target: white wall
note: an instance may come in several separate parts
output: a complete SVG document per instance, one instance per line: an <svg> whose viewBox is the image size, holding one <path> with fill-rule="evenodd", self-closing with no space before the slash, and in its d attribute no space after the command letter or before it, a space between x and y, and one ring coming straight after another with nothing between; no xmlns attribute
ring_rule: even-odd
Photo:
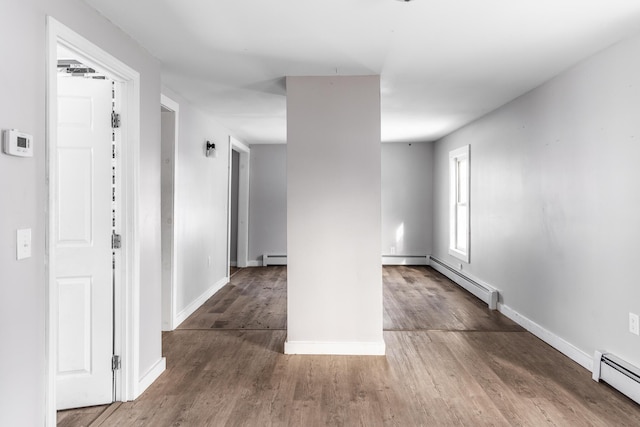
<svg viewBox="0 0 640 427"><path fill-rule="evenodd" d="M227 271L227 234L229 131L218 124L202 111L196 108L182 97L165 87L162 92L179 104L177 175L175 185L176 222L177 268L177 282L176 307L177 315L198 307L194 303L226 283ZM205 145L207 140L216 144L217 157L205 157Z"/></svg>
<svg viewBox="0 0 640 427"><path fill-rule="evenodd" d="M34 135L34 158L20 159L0 154L0 178L7 184L0 193L0 286L3 304L0 314L0 339L5 350L0 352L0 425L42 425L45 419L44 396L46 387L45 368L45 232L46 216L45 149L46 15L50 15L99 46L141 74L141 150L140 215L141 284L140 291L140 360L139 371L142 376L161 359L160 311L160 243L159 239L160 173L160 148L158 143L160 131L159 99L160 69L158 62L115 27L82 2L74 0L25 0L18 2L0 1L0 16L4 17L0 32L0 54L7 60L0 69L0 129L16 128ZM33 257L19 262L15 258L15 229L28 227L33 229ZM19 72L7 63L19 64Z"/></svg>
<svg viewBox="0 0 640 427"><path fill-rule="evenodd" d="M0 15L9 18L0 28L0 55L26 65L24 72L16 73L9 67L0 67L0 129L16 128L34 135L34 158L21 159L0 154L0 177L6 184L0 193L0 286L3 302L0 311L0 341L4 350L0 354L0 425L42 425L44 418L45 367L44 363L45 341L45 296L44 292L45 274L44 264L45 208L45 159L44 130L45 82L44 66L45 52L44 15L32 9L42 9L42 5L33 1L13 5L4 0L0 5ZM32 228L33 253L31 258L16 262L15 232L20 228ZM23 31L24 36L18 39L13 35Z"/></svg>
<svg viewBox="0 0 640 427"><path fill-rule="evenodd" d="M433 143L393 143L382 145L382 255L390 255L392 246L396 248L396 255L431 255L432 232L433 151ZM261 257L263 253L286 254L286 145L275 144L273 145L253 145L251 167L249 256L252 263L261 265Z"/></svg>
<svg viewBox="0 0 640 427"><path fill-rule="evenodd" d="M382 255L430 255L432 250L433 174L433 144L429 142L423 143L396 143L382 144Z"/></svg>
<svg viewBox="0 0 640 427"><path fill-rule="evenodd" d="M595 349L609 350L640 367L640 337L628 333L628 312L640 313L640 288L637 278L637 263L640 258L640 192L638 188L640 175L640 37L636 37L604 51L526 95L438 142L435 149L435 191L434 254L454 262L447 254L448 231L447 172L449 151L466 144L471 145L471 262L464 270L501 290L502 302L576 347L590 357Z"/></svg>
<svg viewBox="0 0 640 427"><path fill-rule="evenodd" d="M341 353L378 354L385 351L382 333L382 277L380 251L381 162L380 133L380 101L379 76L358 77L287 77L287 234L288 262L288 334L285 353Z"/></svg>
<svg viewBox="0 0 640 427"><path fill-rule="evenodd" d="M286 168L287 148L285 144L261 145L251 145L249 208L249 262L255 265L262 265L262 254L267 253L281 255L287 253L287 219Z"/></svg>

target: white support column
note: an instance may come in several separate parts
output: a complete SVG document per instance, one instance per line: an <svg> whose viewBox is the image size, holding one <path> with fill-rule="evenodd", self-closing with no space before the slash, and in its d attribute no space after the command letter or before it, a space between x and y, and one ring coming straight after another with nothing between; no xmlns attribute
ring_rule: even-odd
<svg viewBox="0 0 640 427"><path fill-rule="evenodd" d="M380 76L329 77L287 77L287 236L288 276L288 334L284 353L293 354L347 354L384 355L383 326L381 249L381 170L380 119Z"/></svg>

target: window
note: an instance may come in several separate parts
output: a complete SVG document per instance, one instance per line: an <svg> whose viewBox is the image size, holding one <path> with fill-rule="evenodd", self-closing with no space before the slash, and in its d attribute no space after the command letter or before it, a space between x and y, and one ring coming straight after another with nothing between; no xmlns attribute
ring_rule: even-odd
<svg viewBox="0 0 640 427"><path fill-rule="evenodd" d="M469 262L470 219L469 202L470 176L469 147L468 145L452 151L449 153L450 187L450 236L449 253L459 259L465 262Z"/></svg>

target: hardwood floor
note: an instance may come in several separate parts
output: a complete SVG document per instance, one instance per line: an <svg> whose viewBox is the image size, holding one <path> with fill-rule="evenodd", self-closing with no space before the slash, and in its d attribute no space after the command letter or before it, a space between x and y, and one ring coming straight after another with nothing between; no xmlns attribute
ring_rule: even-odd
<svg viewBox="0 0 640 427"><path fill-rule="evenodd" d="M384 330L441 330L452 331L456 330L467 331L523 331L522 328L496 311L488 310L486 305L471 294L465 291L440 273L430 268L405 266L383 267Z"/></svg>
<svg viewBox="0 0 640 427"><path fill-rule="evenodd" d="M62 411L58 411L57 418L57 427L81 427L93 425L99 425L103 419L104 419L120 405L120 402L109 405L104 405L68 410Z"/></svg>
<svg viewBox="0 0 640 427"><path fill-rule="evenodd" d="M211 299L177 330L163 335L163 350L167 360L167 370L137 401L123 403L92 425L109 426L459 426L640 426L640 407L608 386L593 382L588 372L498 313L492 311L429 267L384 267L385 339L388 354L383 357L337 356L295 356L282 354L286 331L286 267L247 268L234 276L231 283ZM62 423L75 411L64 411L58 415Z"/></svg>
<svg viewBox="0 0 640 427"><path fill-rule="evenodd" d="M246 268L239 271L232 277L229 283L213 296L177 328L179 329L286 329L286 267L282 266Z"/></svg>

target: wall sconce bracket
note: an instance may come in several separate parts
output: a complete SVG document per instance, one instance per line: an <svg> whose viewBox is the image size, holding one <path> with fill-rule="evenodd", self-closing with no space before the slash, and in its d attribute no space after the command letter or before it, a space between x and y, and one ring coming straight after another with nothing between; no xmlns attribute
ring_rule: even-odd
<svg viewBox="0 0 640 427"><path fill-rule="evenodd" d="M215 158L217 153L216 152L216 148L215 143L211 143L210 141L206 141L206 156L209 157L213 157Z"/></svg>

